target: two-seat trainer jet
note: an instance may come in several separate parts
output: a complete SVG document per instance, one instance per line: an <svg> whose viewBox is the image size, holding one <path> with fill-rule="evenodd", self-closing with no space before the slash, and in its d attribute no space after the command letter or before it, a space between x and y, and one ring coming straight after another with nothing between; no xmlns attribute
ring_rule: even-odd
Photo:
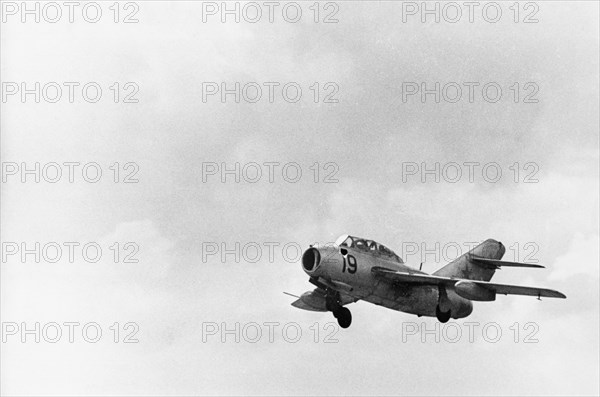
<svg viewBox="0 0 600 397"><path fill-rule="evenodd" d="M352 320L351 312L345 305L361 300L392 309L421 316L435 316L443 324L451 318L457 319L469 316L473 309L472 301L494 301L497 294L527 295L541 297L566 298L565 294L549 289L489 283L496 269L508 267L544 268L539 265L500 261L505 252L504 244L490 238L451 262L431 275L407 266L399 256L385 246L374 241L342 234L333 246L311 246L302 255L302 268L310 276L309 281L318 288L304 294L291 304L297 308L313 311L331 311L342 329L349 327Z"/></svg>

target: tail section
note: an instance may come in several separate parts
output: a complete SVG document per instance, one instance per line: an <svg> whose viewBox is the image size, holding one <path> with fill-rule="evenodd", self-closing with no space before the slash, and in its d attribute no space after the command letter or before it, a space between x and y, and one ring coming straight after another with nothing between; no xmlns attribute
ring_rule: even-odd
<svg viewBox="0 0 600 397"><path fill-rule="evenodd" d="M436 276L459 278L483 281L490 281L495 272L497 266L494 265L490 266L475 258L488 259L492 261L500 260L504 254L506 249L502 243L492 239L488 239L468 252L462 255L439 270L432 274Z"/></svg>

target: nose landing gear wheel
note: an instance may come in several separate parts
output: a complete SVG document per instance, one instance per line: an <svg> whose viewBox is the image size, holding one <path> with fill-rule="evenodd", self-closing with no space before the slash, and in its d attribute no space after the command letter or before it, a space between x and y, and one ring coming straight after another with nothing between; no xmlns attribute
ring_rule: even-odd
<svg viewBox="0 0 600 397"><path fill-rule="evenodd" d="M439 322L444 323L448 322L451 317L451 310L449 310L446 312L442 312L440 309L439 305L437 306L436 307L436 316Z"/></svg>
<svg viewBox="0 0 600 397"><path fill-rule="evenodd" d="M347 308L343 307L333 313L335 318L337 319L338 323L341 328L348 328L351 324L352 320L352 316L350 310Z"/></svg>

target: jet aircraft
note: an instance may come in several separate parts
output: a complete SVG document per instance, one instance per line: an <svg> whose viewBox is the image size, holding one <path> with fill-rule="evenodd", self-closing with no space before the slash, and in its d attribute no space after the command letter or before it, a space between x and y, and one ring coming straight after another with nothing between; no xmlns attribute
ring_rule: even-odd
<svg viewBox="0 0 600 397"><path fill-rule="evenodd" d="M489 239L454 260L431 275L406 265L402 259L387 247L372 240L342 234L333 245L311 245L303 254L301 261L303 269L316 289L303 294L291 305L300 309L323 312L331 311L342 329L349 327L352 321L351 311L345 305L362 300L391 309L421 316L435 316L442 324L452 318L458 319L468 317L473 311L472 301L494 301L497 295L526 295L540 297L567 298L564 294L550 289L491 283L490 281L496 270L505 267L544 268L540 265L501 261L506 249L501 242Z"/></svg>

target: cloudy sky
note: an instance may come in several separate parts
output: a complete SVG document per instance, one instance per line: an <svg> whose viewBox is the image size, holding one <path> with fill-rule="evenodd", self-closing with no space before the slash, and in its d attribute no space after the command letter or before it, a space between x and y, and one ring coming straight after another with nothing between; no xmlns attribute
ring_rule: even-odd
<svg viewBox="0 0 600 397"><path fill-rule="evenodd" d="M574 2L498 3L501 13L493 24L496 8L475 8L472 23L466 6L458 23L451 23L456 11L439 3L440 21L421 13L420 3L364 2L319 3L297 2L303 14L292 24L297 8L278 2L271 23L266 5L258 22L249 23L256 10L240 4L240 23L207 4L180 1L120 3L118 16L110 1L97 3L102 13L95 24L95 8L74 8L72 24L63 5L61 19L51 24L56 10L41 3L39 24L29 14L22 23L20 3L3 3L1 33L2 262L1 267L1 392L10 395L308 395L543 395L599 394L599 232L598 3ZM436 319L420 318L360 302L352 305L353 325L344 331L329 326L333 316L294 309L284 291L299 294L312 289L300 267L297 248L316 242L332 242L343 232L372 238L394 249L409 264L433 272L457 255L454 247L495 237L508 247L505 259L538 261L546 270L511 269L498 272L493 281L554 288L568 295L567 301L500 296L495 303L476 303L472 316L441 328L441 341L422 331L435 329ZM36 325L60 324L63 337L51 344L54 333L21 336L22 328L35 329ZM85 340L80 329L93 322L103 330L97 344ZM503 334L496 343L485 339L481 329L493 321ZM440 83L440 97L406 94L411 87L432 89ZM281 330L292 321L303 333L295 344ZM230 90L241 84L239 104L232 93L221 99L221 82ZM241 341L220 332L239 323ZM252 340L251 322L258 324L263 336L254 344ZM65 322L79 323L69 344ZM472 342L466 334L469 320L478 324ZM34 250L39 242L40 263L32 253L21 257L22 248ZM39 103L22 89L34 90L40 82ZM422 169L435 169L439 162L440 182ZM463 334L455 344L447 340L459 328ZM78 162L69 183L67 162ZM470 182L466 163L478 163ZM54 164L60 164L61 176L54 184ZM277 323L272 342L266 323ZM207 82L218 88L220 92L208 96ZM63 249L56 263L51 262L57 245ZM262 87L262 97L253 104L256 86ZM99 167L103 173L98 182L90 183ZM122 343L131 332L138 343ZM235 183L235 163L239 164L240 183ZM75 243L72 262L66 244ZM272 181L266 163L275 163ZM94 264L94 246L103 250ZM487 175L481 172L486 163L493 166ZM234 172L222 176L223 164ZM463 96L454 102L457 85ZM95 103L95 87L103 94ZM82 246L93 245L84 257ZM331 332L334 343L324 343Z"/></svg>

